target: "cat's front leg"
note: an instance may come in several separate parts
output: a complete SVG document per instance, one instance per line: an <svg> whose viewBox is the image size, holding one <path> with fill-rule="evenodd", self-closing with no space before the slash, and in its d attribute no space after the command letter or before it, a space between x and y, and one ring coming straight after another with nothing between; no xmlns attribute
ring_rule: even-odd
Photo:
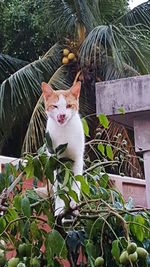
<svg viewBox="0 0 150 267"><path fill-rule="evenodd" d="M64 206L64 201L58 196L56 196L55 201L55 210L54 215L57 216L61 214L64 210L65 204Z"/></svg>
<svg viewBox="0 0 150 267"><path fill-rule="evenodd" d="M55 181L53 187L54 194L55 206L55 210L54 215L57 216L63 212L65 207L64 201L60 198L58 194L58 190L59 182L57 180L56 175L56 171L54 171L54 177Z"/></svg>
<svg viewBox="0 0 150 267"><path fill-rule="evenodd" d="M73 172L74 176L81 175L83 174L83 158L78 158L74 163L73 168ZM81 186L80 182L74 180L72 184L72 190L76 192L79 200L80 202L81 196ZM72 199L70 203L70 206L73 210L77 205L77 203ZM76 211L75 213L77 213Z"/></svg>

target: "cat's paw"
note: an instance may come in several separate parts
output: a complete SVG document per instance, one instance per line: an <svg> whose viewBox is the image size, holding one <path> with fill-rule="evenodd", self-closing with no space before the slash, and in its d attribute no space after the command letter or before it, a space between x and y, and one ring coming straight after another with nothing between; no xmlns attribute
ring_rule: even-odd
<svg viewBox="0 0 150 267"><path fill-rule="evenodd" d="M79 212L77 203L73 200L71 200L70 203L70 208L73 209L73 214L77 216L78 214L79 216Z"/></svg>

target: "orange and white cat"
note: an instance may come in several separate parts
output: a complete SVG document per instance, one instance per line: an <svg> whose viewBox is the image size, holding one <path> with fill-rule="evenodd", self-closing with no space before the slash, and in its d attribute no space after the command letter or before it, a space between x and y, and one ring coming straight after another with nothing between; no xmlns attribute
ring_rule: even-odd
<svg viewBox="0 0 150 267"><path fill-rule="evenodd" d="M48 118L46 130L50 135L54 148L58 147L61 144L68 144L63 156L69 158L73 160L73 170L74 176L78 175L82 175L83 171L83 164L84 144L85 142L84 137L84 133L82 123L78 112L79 110L79 100L81 85L79 81L68 90L62 90L54 91L49 84L43 82L41 88L42 86L42 92L44 99L45 105L45 109ZM55 204L55 214L57 215L63 210L64 206L64 202L56 195ZM72 188L77 194L80 200L80 183L73 181ZM54 185L54 195L57 191L58 182L56 181ZM70 204L72 208L77 204L72 200Z"/></svg>

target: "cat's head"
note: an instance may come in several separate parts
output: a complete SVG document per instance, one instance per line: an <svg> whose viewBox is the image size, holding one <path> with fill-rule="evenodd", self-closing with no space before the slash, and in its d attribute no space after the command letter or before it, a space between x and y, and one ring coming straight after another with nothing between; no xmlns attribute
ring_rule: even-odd
<svg viewBox="0 0 150 267"><path fill-rule="evenodd" d="M47 83L43 82L41 86L45 104L45 109L48 117L49 117L53 118L56 122L57 124L62 126L66 125L71 118L78 112L79 106L79 100L81 84L79 81L68 90L53 90L51 86Z"/></svg>

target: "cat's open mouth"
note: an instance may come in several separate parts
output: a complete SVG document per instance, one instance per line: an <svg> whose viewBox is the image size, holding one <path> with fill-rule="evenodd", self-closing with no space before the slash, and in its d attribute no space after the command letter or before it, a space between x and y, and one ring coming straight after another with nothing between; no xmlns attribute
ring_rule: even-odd
<svg viewBox="0 0 150 267"><path fill-rule="evenodd" d="M66 121L66 119L67 119L65 115L59 115L58 117L57 115L57 120L59 124L63 125Z"/></svg>

